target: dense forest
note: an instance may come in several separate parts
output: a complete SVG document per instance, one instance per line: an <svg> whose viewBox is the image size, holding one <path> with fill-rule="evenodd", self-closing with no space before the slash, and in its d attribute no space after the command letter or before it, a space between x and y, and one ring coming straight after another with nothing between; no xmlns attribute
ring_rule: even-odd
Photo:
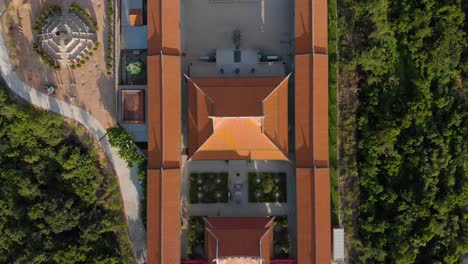
<svg viewBox="0 0 468 264"><path fill-rule="evenodd" d="M0 86L0 263L97 263L101 264L122 263L131 263L131 254L122 212L118 187L113 176L105 173L95 149L79 140L81 137L75 133L73 128L59 117L42 110L38 110L29 105L20 105L9 102L4 90Z"/></svg>
<svg viewBox="0 0 468 264"><path fill-rule="evenodd" d="M368 0L364 1L340 0L338 6L339 15L338 30L339 39L340 103L340 136L341 174L344 184L342 189L343 221L348 234L348 250L351 263L461 263L461 254L468 252L468 191L467 168L468 130L468 100L466 96L468 67L467 26L466 17L468 2L460 0L439 1L435 0L413 1Z"/></svg>

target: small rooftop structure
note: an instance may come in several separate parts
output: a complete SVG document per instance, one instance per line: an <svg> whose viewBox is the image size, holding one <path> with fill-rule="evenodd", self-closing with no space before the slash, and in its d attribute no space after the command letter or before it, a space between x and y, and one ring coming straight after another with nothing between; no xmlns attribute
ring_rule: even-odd
<svg viewBox="0 0 468 264"><path fill-rule="evenodd" d="M344 237L344 229L342 228L334 228L333 231L333 261L336 263L344 263L345 258Z"/></svg>
<svg viewBox="0 0 468 264"><path fill-rule="evenodd" d="M139 26L143 25L142 9L130 9L129 14L129 25L132 26Z"/></svg>

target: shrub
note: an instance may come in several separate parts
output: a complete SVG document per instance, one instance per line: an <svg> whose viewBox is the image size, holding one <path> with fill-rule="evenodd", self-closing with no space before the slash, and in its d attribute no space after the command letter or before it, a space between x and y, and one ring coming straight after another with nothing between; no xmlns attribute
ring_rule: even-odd
<svg viewBox="0 0 468 264"><path fill-rule="evenodd" d="M110 145L119 149L118 153L120 157L126 161L128 167L132 167L134 162L139 163L144 162L144 157L138 153L138 149L133 142L131 138L122 128L118 127L107 128L107 134L109 141Z"/></svg>
<svg viewBox="0 0 468 264"><path fill-rule="evenodd" d="M76 63L76 67L80 68L82 66L79 62L77 65Z"/></svg>
<svg viewBox="0 0 468 264"><path fill-rule="evenodd" d="M76 67L77 66L73 64L69 67L72 69L75 69Z"/></svg>
<svg viewBox="0 0 468 264"><path fill-rule="evenodd" d="M80 60L81 65L82 64L85 64L86 61L84 60Z"/></svg>

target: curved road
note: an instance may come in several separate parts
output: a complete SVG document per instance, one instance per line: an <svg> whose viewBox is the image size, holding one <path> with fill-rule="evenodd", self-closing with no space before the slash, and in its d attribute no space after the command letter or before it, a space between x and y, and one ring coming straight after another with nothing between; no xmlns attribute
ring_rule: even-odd
<svg viewBox="0 0 468 264"><path fill-rule="evenodd" d="M85 126L105 152L107 156L112 163L118 178L129 234L132 246L132 251L137 263L146 263L146 232L140 216L140 204L142 192L136 176L137 172L136 168L130 169L126 167L126 162L118 156L118 150L111 147L105 135L106 131L102 125L89 113L64 101L53 98L37 91L21 81L14 70L9 58L3 37L3 31L0 26L0 72L9 88L19 96L36 106L73 119Z"/></svg>

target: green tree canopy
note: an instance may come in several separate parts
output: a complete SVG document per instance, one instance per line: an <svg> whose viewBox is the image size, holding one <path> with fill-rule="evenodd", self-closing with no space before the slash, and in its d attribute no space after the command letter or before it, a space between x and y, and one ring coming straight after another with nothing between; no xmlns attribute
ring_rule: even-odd
<svg viewBox="0 0 468 264"><path fill-rule="evenodd" d="M108 201L112 191L118 193L118 188L110 186L112 178L105 175L100 167L98 157L95 152L79 143L78 138L60 118L45 111L35 109L28 105L18 105L8 102L5 92L0 87L0 263L122 263L122 256L129 253L123 249L125 245L120 243L116 225L122 218L121 208L111 209Z"/></svg>

